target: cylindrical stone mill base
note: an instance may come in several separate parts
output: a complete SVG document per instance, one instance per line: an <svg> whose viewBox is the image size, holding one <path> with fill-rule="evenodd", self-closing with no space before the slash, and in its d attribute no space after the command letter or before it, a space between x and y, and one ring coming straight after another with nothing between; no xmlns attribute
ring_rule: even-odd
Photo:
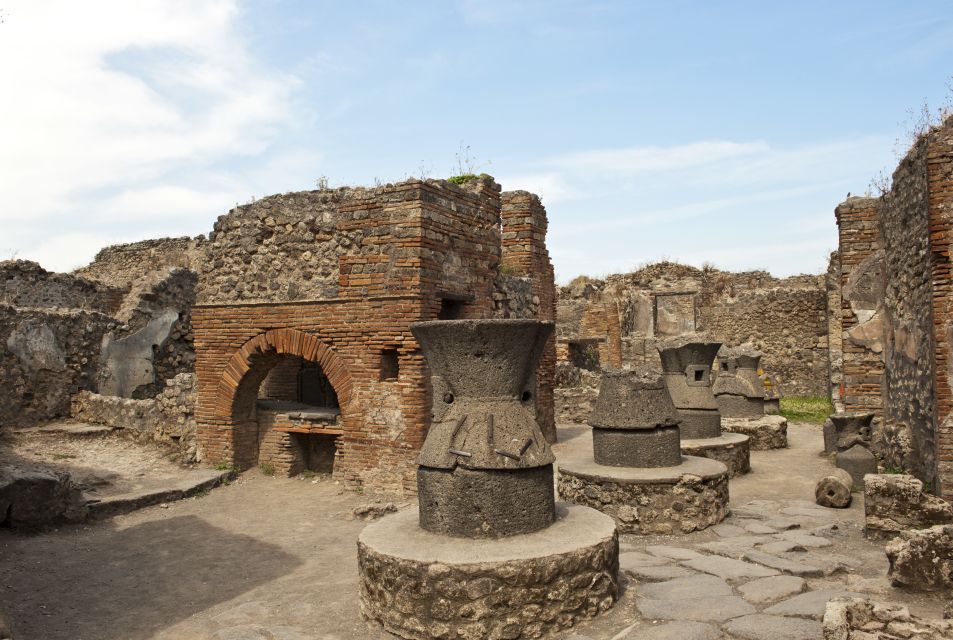
<svg viewBox="0 0 953 640"><path fill-rule="evenodd" d="M662 467L678 465L681 461L678 426L667 426L651 429L617 429L594 427L592 432L594 460L597 464L624 467Z"/></svg>
<svg viewBox="0 0 953 640"><path fill-rule="evenodd" d="M717 437L721 432L721 416L717 410L707 410L685 409L679 408L677 412L680 420L681 439L697 439Z"/></svg>
<svg viewBox="0 0 953 640"><path fill-rule="evenodd" d="M454 638L536 638L555 634L610 608L618 597L618 540L614 520L598 511L574 505L558 504L556 523L539 532L493 540L471 540L434 534L419 528L416 510L401 511L367 526L358 537L361 611L365 617L379 622L385 630L404 638L419 640Z"/></svg>
<svg viewBox="0 0 953 640"><path fill-rule="evenodd" d="M678 466L648 469L604 466L583 458L558 461L557 483L561 498L577 504L593 507L613 517L621 532L645 535L658 534L689 533L721 522L728 514L728 470L724 464L710 459L685 456Z"/></svg>
<svg viewBox="0 0 953 640"><path fill-rule="evenodd" d="M746 435L724 432L721 436L714 438L692 439L682 439L681 444L681 452L687 456L695 456L707 458L721 462L727 466L730 478L750 473L750 438Z"/></svg>

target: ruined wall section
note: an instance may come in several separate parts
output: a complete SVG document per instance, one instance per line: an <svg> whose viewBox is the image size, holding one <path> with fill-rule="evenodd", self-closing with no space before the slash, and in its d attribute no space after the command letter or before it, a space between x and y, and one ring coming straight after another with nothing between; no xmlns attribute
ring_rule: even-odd
<svg viewBox="0 0 953 640"><path fill-rule="evenodd" d="M839 259L841 267L841 302L840 317L843 357L841 398L845 411L873 412L877 416L875 422L875 449L881 450L883 405L884 350L883 339L884 257L878 223L879 199L866 197L851 197L836 207L835 212L839 236Z"/></svg>
<svg viewBox="0 0 953 640"><path fill-rule="evenodd" d="M167 272L172 269L182 268L200 272L205 239L203 235L194 238L186 237L152 239L136 242L109 246L99 251L91 263L74 271L73 275L119 288L127 288L135 281L145 277L155 271Z"/></svg>
<svg viewBox="0 0 953 640"><path fill-rule="evenodd" d="M536 308L530 310L530 316L540 320L556 321L556 299L554 269L546 245L548 220L545 209L537 195L523 191L515 191L502 194L501 213L502 232L500 272L504 274L508 272L527 278L531 285L532 298L530 303ZM546 438L551 442L556 442L556 434L554 406L554 383L556 363L556 336L554 331L545 344L537 370L536 412L538 421Z"/></svg>
<svg viewBox="0 0 953 640"><path fill-rule="evenodd" d="M0 304L0 379L3 383L3 391L0 395L0 426L27 426L70 415L70 396L92 385L99 363L98 355L103 336L114 321L111 317L97 312L47 309L20 309Z"/></svg>
<svg viewBox="0 0 953 640"><path fill-rule="evenodd" d="M936 460L937 474L936 491L948 500L953 500L953 380L951 348L953 344L953 269L950 262L953 239L953 118L947 118L944 125L931 132L926 154L928 201L930 216L929 225L933 288L932 311L934 336L936 408Z"/></svg>
<svg viewBox="0 0 953 640"><path fill-rule="evenodd" d="M828 374L827 295L821 278L817 276L810 287L777 286L769 288L735 289L734 295L711 299L710 306L698 306L698 330L705 333L731 347L750 342L764 354L761 365L780 385L784 395L826 395Z"/></svg>
<svg viewBox="0 0 953 640"><path fill-rule="evenodd" d="M656 342L664 337L702 332L732 347L750 341L765 353L762 363L766 371L781 383L783 392L792 395L825 395L828 391L828 338L827 293L824 277L807 275L778 279L763 271L729 273L709 267L703 269L672 263L659 263L629 274L610 275L605 281L583 279L559 290L557 310L560 361L569 360L569 349L561 346L576 340L597 340L602 366L659 366Z"/></svg>
<svg viewBox="0 0 953 640"><path fill-rule="evenodd" d="M841 329L841 311L842 307L841 288L841 267L838 250L831 253L825 278L825 286L827 294L828 354L829 394L835 411L844 411L842 394L843 378L843 335Z"/></svg>
<svg viewBox="0 0 953 640"><path fill-rule="evenodd" d="M362 189L340 189L278 194L236 208L218 218L205 244L197 288L197 301L201 304L220 304L246 302L283 302L337 298L341 275L339 262L343 255L358 253L363 234L360 230L361 222L376 211L372 194ZM343 204L357 205L345 213L340 210ZM358 224L343 228L348 223L356 220ZM370 207L360 207L365 201Z"/></svg>
<svg viewBox="0 0 953 640"><path fill-rule="evenodd" d="M23 308L74 309L111 314L117 311L126 292L124 288L107 285L69 274L48 272L37 263L23 260L0 261L0 304Z"/></svg>
<svg viewBox="0 0 953 640"><path fill-rule="evenodd" d="M879 220L883 253L885 318L877 328L877 347L883 342L886 370L883 381L887 400L884 404L884 445L882 455L889 466L901 466L932 486L936 480L936 399L932 303L933 299L926 155L927 139L918 142L901 162L893 175L891 189L879 202Z"/></svg>

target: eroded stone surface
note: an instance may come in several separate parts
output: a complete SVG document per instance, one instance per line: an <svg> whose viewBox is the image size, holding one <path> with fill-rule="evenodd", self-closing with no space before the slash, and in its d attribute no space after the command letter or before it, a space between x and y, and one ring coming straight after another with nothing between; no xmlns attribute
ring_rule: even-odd
<svg viewBox="0 0 953 640"><path fill-rule="evenodd" d="M707 557L684 561L680 564L729 580L734 580L745 578L765 577L775 575L779 572L774 569L731 558L719 556L707 556Z"/></svg>
<svg viewBox="0 0 953 640"><path fill-rule="evenodd" d="M750 551L744 554L745 559L777 570L787 574L805 577L820 577L824 575L824 570L819 567L757 551Z"/></svg>
<svg viewBox="0 0 953 640"><path fill-rule="evenodd" d="M812 618L818 620L822 619L828 601L834 598L849 597L860 597L860 594L844 590L830 589L821 589L800 594L778 603L764 610L766 614Z"/></svg>

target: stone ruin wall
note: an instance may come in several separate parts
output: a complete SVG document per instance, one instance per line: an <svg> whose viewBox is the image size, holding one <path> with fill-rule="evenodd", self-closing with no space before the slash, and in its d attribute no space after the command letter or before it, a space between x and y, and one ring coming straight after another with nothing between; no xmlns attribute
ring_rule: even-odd
<svg viewBox="0 0 953 640"><path fill-rule="evenodd" d="M732 347L750 341L765 353L761 366L780 384L784 395L826 395L828 391L828 295L825 276L797 276L778 280L764 272L730 273L711 268L701 269L673 263L659 263L630 274L610 275L603 281L583 277L559 289L557 302L558 406L561 421L583 421L596 394L590 387L598 384L598 368L643 365L660 367L656 345L659 339L701 331ZM599 362L595 372L580 372L573 362L586 349Z"/></svg>
<svg viewBox="0 0 953 640"><path fill-rule="evenodd" d="M841 310L842 306L841 289L841 269L839 251L833 251L830 256L827 271L825 275L825 284L827 295L828 346L828 358L829 385L832 403L837 411L844 411L842 395L843 375L843 335L841 329Z"/></svg>
<svg viewBox="0 0 953 640"><path fill-rule="evenodd" d="M936 485L936 400L940 389L935 386L932 301L934 276L931 264L926 152L928 144L925 139L914 146L895 171L890 191L879 200L877 212L881 239L883 272L882 301L884 318L875 339L882 344L885 367L882 383L883 394L886 398L881 412L884 418L884 463L892 467L907 469L927 484Z"/></svg>
<svg viewBox="0 0 953 640"><path fill-rule="evenodd" d="M879 417L873 445L885 467L908 470L922 480L928 488L949 499L953 497L953 394L950 371L950 335L953 330L953 274L950 269L950 243L953 238L953 119L921 135L894 172L890 191L879 198L850 198L838 207L842 348L841 384L838 409L872 411ZM838 354L832 353L830 359L834 368Z"/></svg>
<svg viewBox="0 0 953 640"><path fill-rule="evenodd" d="M70 396L82 391L142 399L153 398L162 392L168 379L192 371L194 358L190 321L196 275L190 270L166 266L157 271L144 271L144 266L171 264L179 260L174 257L164 261L155 253L167 243L160 240L106 248L98 254L110 261L106 266L95 261L77 273L96 275L98 280L74 274L48 272L35 263L23 261L0 262L0 277L4 302L0 304L0 377L11 389L0 401L0 426L27 426L70 415ZM148 246L148 255L143 253L142 246Z"/></svg>
<svg viewBox="0 0 953 640"><path fill-rule="evenodd" d="M100 250L90 264L73 271L71 275L117 288L129 288L133 282L147 277L154 272L162 272L177 268L195 270L199 270L201 264L203 247L205 240L204 235L193 238L185 237L153 239L109 246Z"/></svg>
<svg viewBox="0 0 953 640"><path fill-rule="evenodd" d="M20 260L0 261L0 304L21 308L66 309L77 309L111 315L117 312L126 293L126 288L119 286L111 286L95 281L62 273L48 272L35 262Z"/></svg>

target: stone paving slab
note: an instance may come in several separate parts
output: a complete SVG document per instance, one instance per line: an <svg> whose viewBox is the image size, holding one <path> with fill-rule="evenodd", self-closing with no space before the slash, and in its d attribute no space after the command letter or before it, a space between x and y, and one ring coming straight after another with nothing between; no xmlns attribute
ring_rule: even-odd
<svg viewBox="0 0 953 640"><path fill-rule="evenodd" d="M722 523L710 528L720 537L734 537L743 535L747 532L741 527L736 525L726 523Z"/></svg>
<svg viewBox="0 0 953 640"><path fill-rule="evenodd" d="M748 601L754 604L764 604L777 601L803 592L807 587L806 581L802 578L788 575L780 575L753 580L738 587L739 593Z"/></svg>
<svg viewBox="0 0 953 640"><path fill-rule="evenodd" d="M824 637L821 623L816 621L761 614L755 614L736 618L723 625L723 629L734 637L743 640L820 640Z"/></svg>
<svg viewBox="0 0 953 640"><path fill-rule="evenodd" d="M616 636L611 640L719 640L724 636L719 628L711 624L692 621L676 621L657 625L645 624L631 627L623 634Z"/></svg>
<svg viewBox="0 0 953 640"><path fill-rule="evenodd" d="M757 551L749 551L743 556L747 560L768 567L787 574L804 577L822 577L825 571L820 567L788 559Z"/></svg>
<svg viewBox="0 0 953 640"><path fill-rule="evenodd" d="M756 522L747 525L743 528L749 533L759 535L769 535L777 533L776 529L760 522Z"/></svg>
<svg viewBox="0 0 953 640"><path fill-rule="evenodd" d="M649 598L665 600L672 599L688 599L702 595L713 596L729 596L733 594L731 586L722 579L709 575L696 575L691 577L675 579L665 582L641 586L639 590L639 595Z"/></svg>
<svg viewBox="0 0 953 640"><path fill-rule="evenodd" d="M694 559L680 562L683 566L714 575L727 580L736 580L746 578L756 578L777 575L778 571L774 569L731 558L716 556L707 557Z"/></svg>
<svg viewBox="0 0 953 640"><path fill-rule="evenodd" d="M766 614L810 618L817 620L822 620L828 600L838 597L863 597L861 594L844 590L832 589L822 589L814 591L809 591L778 603L764 610Z"/></svg>
<svg viewBox="0 0 953 640"><path fill-rule="evenodd" d="M688 576L697 575L697 573L683 567L667 565L661 566L646 566L629 568L622 570L628 575L642 582L659 582Z"/></svg>
<svg viewBox="0 0 953 640"><path fill-rule="evenodd" d="M703 622L721 622L737 617L755 613L756 609L749 603L738 596L698 596L684 599L668 600L660 600L640 597L637 601L637 607L643 616L650 619L676 620L683 621L687 620Z"/></svg>
<svg viewBox="0 0 953 640"><path fill-rule="evenodd" d="M797 530L802 528L801 522L790 518L776 517L765 520L764 524L780 531L789 530Z"/></svg>
<svg viewBox="0 0 953 640"><path fill-rule="evenodd" d="M795 531L781 532L776 536L780 539L787 540L795 542L806 548L825 548L831 546L832 542L826 538L809 534L810 533Z"/></svg>
<svg viewBox="0 0 953 640"><path fill-rule="evenodd" d="M661 545L653 545L645 548L645 550L654 555L675 560L687 560L702 557L704 555L693 550L684 548Z"/></svg>
<svg viewBox="0 0 953 640"><path fill-rule="evenodd" d="M797 552L804 552L807 550L804 546L793 540L776 540L762 545L758 548L763 552L771 554L779 554Z"/></svg>
<svg viewBox="0 0 953 640"><path fill-rule="evenodd" d="M747 552L754 549L757 546L770 539L762 536L739 536L732 538L727 538L705 543L699 544L696 548L718 555L733 558L741 558Z"/></svg>
<svg viewBox="0 0 953 640"><path fill-rule="evenodd" d="M669 565L672 561L669 559L648 554L636 551L623 551L619 557L620 569L625 570L647 567L648 566L656 566Z"/></svg>

